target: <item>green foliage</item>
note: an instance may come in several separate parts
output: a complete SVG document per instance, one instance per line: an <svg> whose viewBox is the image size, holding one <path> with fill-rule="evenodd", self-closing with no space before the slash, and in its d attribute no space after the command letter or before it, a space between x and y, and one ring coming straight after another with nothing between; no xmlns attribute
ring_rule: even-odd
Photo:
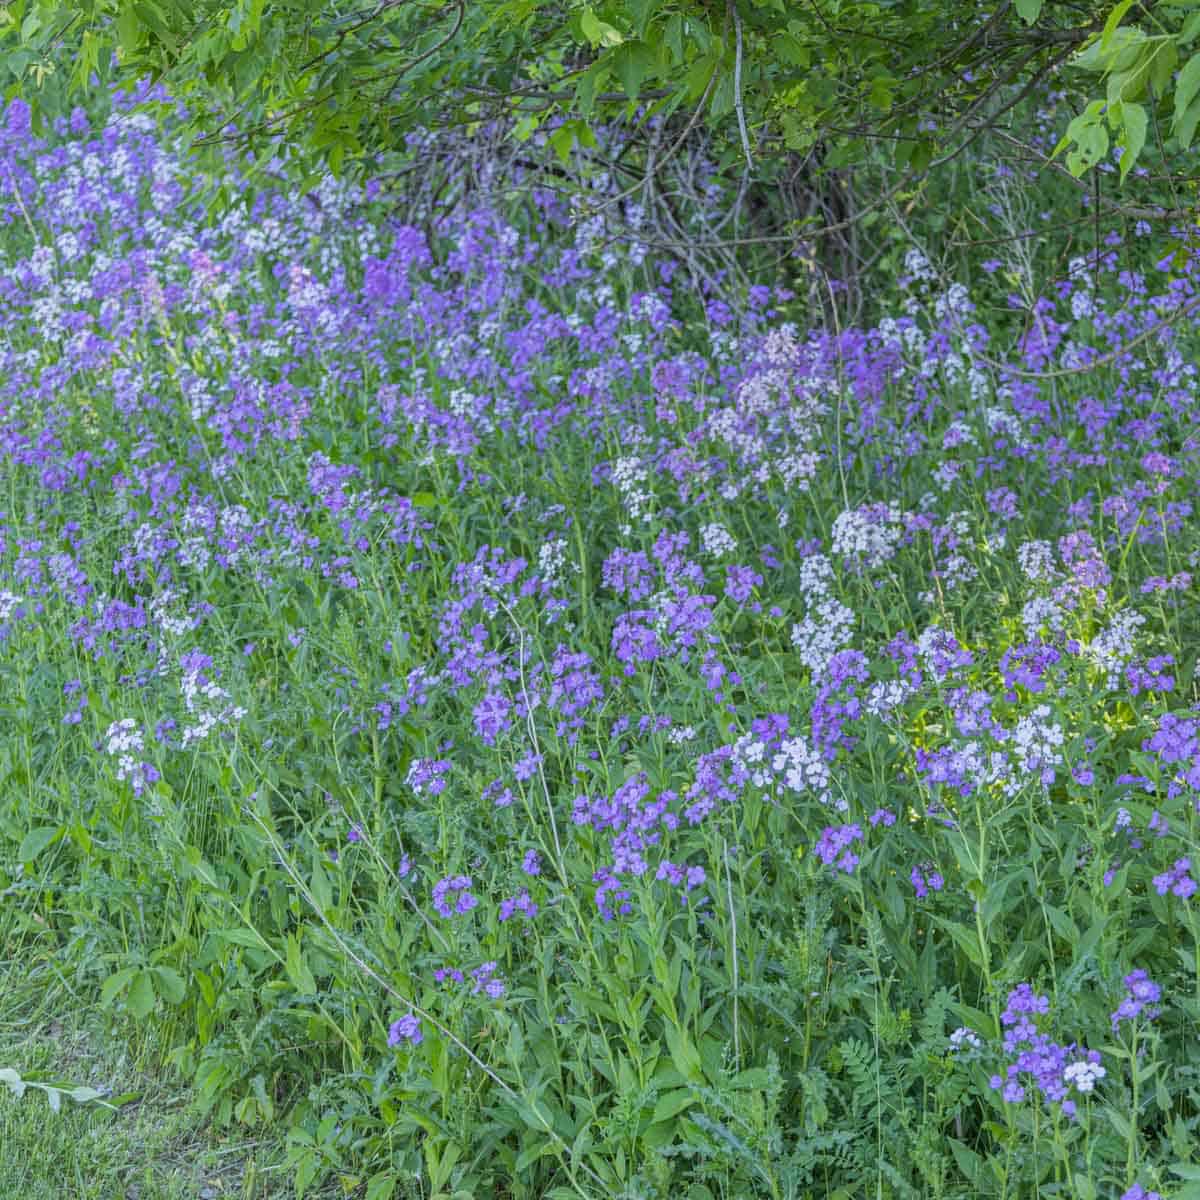
<svg viewBox="0 0 1200 1200"><path fill-rule="evenodd" d="M0 8L0 78L35 106L59 96L105 89L111 81L163 80L192 113L192 129L218 162L221 142L282 142L297 165L341 170L399 147L416 131L477 127L498 118L529 133L545 128L564 163L576 145L591 146L596 123L624 120L635 126L695 110L719 142L718 161L729 171L745 160L768 172L789 154L818 151L830 162L863 162L880 139L891 147L895 168L917 176L1001 118L1010 94L1067 62L1086 87L1103 84L1107 95L1087 104L1060 144L1077 176L1096 164L1113 141L1122 148L1122 178L1141 154L1149 127L1162 117L1173 145L1189 147L1200 115L1200 61L1190 50L1200 31L1200 11L1191 0L1089 6L1033 0L982 10L920 0L732 0L717 6L694 0L612 0L566 4L552 0L381 0L374 4L295 0L14 0Z"/></svg>

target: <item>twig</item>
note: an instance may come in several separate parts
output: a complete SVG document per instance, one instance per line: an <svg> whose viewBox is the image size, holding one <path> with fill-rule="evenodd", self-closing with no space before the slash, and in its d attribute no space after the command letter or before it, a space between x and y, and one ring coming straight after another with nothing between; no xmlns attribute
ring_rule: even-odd
<svg viewBox="0 0 1200 1200"><path fill-rule="evenodd" d="M742 92L743 28L741 16L732 0L727 0L728 11L734 23L735 29L735 40L734 103L742 146L748 173L754 170L745 117Z"/></svg>

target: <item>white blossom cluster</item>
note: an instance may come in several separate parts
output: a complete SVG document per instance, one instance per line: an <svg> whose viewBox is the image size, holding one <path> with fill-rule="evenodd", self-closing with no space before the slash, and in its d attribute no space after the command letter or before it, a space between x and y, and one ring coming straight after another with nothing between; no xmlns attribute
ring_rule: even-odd
<svg viewBox="0 0 1200 1200"><path fill-rule="evenodd" d="M1070 1063L1065 1069L1063 1075L1064 1080L1076 1087L1082 1093L1089 1093L1093 1091L1097 1082L1106 1075L1106 1070L1102 1065L1085 1060Z"/></svg>
<svg viewBox="0 0 1200 1200"><path fill-rule="evenodd" d="M851 643L855 618L853 611L832 596L831 587L834 576L831 561L824 555L816 554L807 557L801 562L799 586L808 606L808 613L802 621L792 626L791 641L799 650L802 663L815 674L825 670L832 656Z"/></svg>
<svg viewBox="0 0 1200 1200"><path fill-rule="evenodd" d="M947 590L957 588L963 584L974 581L978 575L978 570L973 563L963 555L958 553L953 553L947 559L939 574L942 584Z"/></svg>
<svg viewBox="0 0 1200 1200"><path fill-rule="evenodd" d="M914 247L909 249L905 256L904 263L904 273L913 283L920 284L933 283L937 277L928 257L919 249Z"/></svg>
<svg viewBox="0 0 1200 1200"><path fill-rule="evenodd" d="M870 714L885 720L896 709L902 706L917 689L909 680L897 679L886 681L877 681L869 687L865 703L865 709Z"/></svg>
<svg viewBox="0 0 1200 1200"><path fill-rule="evenodd" d="M132 752L141 753L144 749L144 737L135 720L130 717L110 723L106 735L106 750L110 756Z"/></svg>
<svg viewBox="0 0 1200 1200"><path fill-rule="evenodd" d="M800 735L787 739L777 749L772 749L750 732L741 736L733 746L732 761L745 775L754 786L769 794L777 794L785 791L814 793L822 803L831 803L831 773L828 765L818 752ZM844 809L848 806L843 802L836 807Z"/></svg>
<svg viewBox="0 0 1200 1200"><path fill-rule="evenodd" d="M772 766L777 775L782 775L782 785L795 792L814 792L822 802L829 803L831 799L830 789L831 777L829 766L816 749L810 746L801 735L783 741L773 757ZM840 810L848 809L848 802L842 799L834 806Z"/></svg>
<svg viewBox="0 0 1200 1200"><path fill-rule="evenodd" d="M704 553L714 558L720 558L735 553L737 548L737 542L724 525L717 522L703 524L700 529L700 541Z"/></svg>
<svg viewBox="0 0 1200 1200"><path fill-rule="evenodd" d="M5 590L0 592L0 622L6 621L10 616L17 606L22 601L21 597L10 591Z"/></svg>
<svg viewBox="0 0 1200 1200"><path fill-rule="evenodd" d="M213 730L223 725L234 725L246 715L246 708L228 702L231 698L228 692L206 676L202 670L184 670L181 680L181 690L187 711L194 719L194 723L183 728L181 739L184 747L203 742Z"/></svg>
<svg viewBox="0 0 1200 1200"><path fill-rule="evenodd" d="M169 610L179 595L174 589L167 588L152 599L148 605L151 618L166 635L173 637L179 637L188 632L194 627L194 621L191 617L173 615Z"/></svg>
<svg viewBox="0 0 1200 1200"><path fill-rule="evenodd" d="M1058 575L1054 563L1054 553L1050 543L1042 540L1031 540L1020 545L1017 550L1018 562L1022 571L1030 582L1035 583L1052 581Z"/></svg>
<svg viewBox="0 0 1200 1200"><path fill-rule="evenodd" d="M541 543L538 553L538 573L545 582L553 588L560 588L564 581L566 565L566 554L567 544L565 538L559 537Z"/></svg>
<svg viewBox="0 0 1200 1200"><path fill-rule="evenodd" d="M118 781L129 782L137 795L141 794L146 784L145 765L139 758L144 749L144 737L135 720L130 717L110 723L106 735L106 751L117 760L116 777Z"/></svg>
<svg viewBox="0 0 1200 1200"><path fill-rule="evenodd" d="M835 654L851 644L855 617L853 611L833 597L819 602L801 622L794 624L791 633L791 641L799 650L801 661L815 674L824 671Z"/></svg>
<svg viewBox="0 0 1200 1200"><path fill-rule="evenodd" d="M1108 627L1101 631L1086 648L1086 654L1106 675L1107 686L1111 691L1120 685L1120 674L1122 669L1135 653L1136 631L1147 621L1143 615L1133 610L1125 610L1115 615Z"/></svg>
<svg viewBox="0 0 1200 1200"><path fill-rule="evenodd" d="M649 517L649 510L652 500L651 494L644 486L648 477L648 469L638 457L623 457L614 462L612 470L612 482L620 494L623 505L632 521L645 522Z"/></svg>
<svg viewBox="0 0 1200 1200"><path fill-rule="evenodd" d="M955 1029L949 1036L949 1042L952 1050L957 1051L965 1047L969 1050L977 1050L982 1049L982 1041L974 1031L968 1027L963 1026Z"/></svg>
<svg viewBox="0 0 1200 1200"><path fill-rule="evenodd" d="M897 505L881 503L843 511L834 519L832 531L832 548L834 553L857 559L869 568L875 568L892 558L903 533L902 514Z"/></svg>
<svg viewBox="0 0 1200 1200"><path fill-rule="evenodd" d="M752 783L757 787L764 790L773 790L775 785L774 776L767 759L767 747L750 732L741 736L733 747L733 761L747 772Z"/></svg>
<svg viewBox="0 0 1200 1200"><path fill-rule="evenodd" d="M1054 780L1055 768L1063 763L1063 756L1060 751L1065 739L1064 732L1061 725L1050 720L1051 711L1048 705L1039 705L1029 714L1019 719L1012 736L1014 752L1022 772L1039 774L1043 784L1048 785Z"/></svg>
<svg viewBox="0 0 1200 1200"><path fill-rule="evenodd" d="M1054 634L1062 633L1064 626L1064 615L1060 606L1047 597L1032 597L1023 605L1021 620L1027 637L1032 640L1041 636L1043 630L1047 629Z"/></svg>
<svg viewBox="0 0 1200 1200"><path fill-rule="evenodd" d="M1023 443L1024 431L1019 419L1013 414L1005 410L995 407L987 407L984 413L984 418L989 430L994 436L998 434L1010 439L1019 444Z"/></svg>
<svg viewBox="0 0 1200 1200"><path fill-rule="evenodd" d="M973 446L977 444L977 440L973 430L962 420L955 418L947 427L943 435L942 442L943 449L951 449L962 445Z"/></svg>

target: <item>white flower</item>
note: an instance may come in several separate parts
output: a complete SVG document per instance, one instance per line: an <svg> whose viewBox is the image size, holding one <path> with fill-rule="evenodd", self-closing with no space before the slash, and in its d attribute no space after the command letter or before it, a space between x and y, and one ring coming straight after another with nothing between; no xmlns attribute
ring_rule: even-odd
<svg viewBox="0 0 1200 1200"><path fill-rule="evenodd" d="M952 1050L958 1050L964 1047L971 1049L982 1049L982 1042L978 1035L968 1027L958 1027L949 1035L949 1040Z"/></svg>
<svg viewBox="0 0 1200 1200"><path fill-rule="evenodd" d="M1029 581L1035 583L1053 580L1057 573L1054 565L1053 550L1048 542L1041 540L1031 540L1018 547L1017 554L1019 566Z"/></svg>
<svg viewBox="0 0 1200 1200"><path fill-rule="evenodd" d="M800 792L809 791L816 793L822 802L828 802L830 798L829 789L831 781L829 766L816 749L810 746L801 735L784 741L774 755L772 761L772 769L783 776L783 784L792 791Z"/></svg>
<svg viewBox="0 0 1200 1200"><path fill-rule="evenodd" d="M811 614L805 617L803 621L793 626L790 639L799 651L801 660L814 674L824 671L833 655L850 644L854 625L854 612L834 599L826 599L817 604L815 616Z"/></svg>
<svg viewBox="0 0 1200 1200"><path fill-rule="evenodd" d="M1072 1063L1064 1069L1064 1080L1075 1085L1080 1092L1089 1093L1093 1091L1097 1081L1106 1075L1106 1069L1100 1064L1085 1060Z"/></svg>
<svg viewBox="0 0 1200 1200"><path fill-rule="evenodd" d="M1120 686L1120 670L1134 655L1137 628L1145 624L1146 618L1134 610L1125 610L1115 615L1109 626L1094 638L1086 649L1087 656L1106 673L1106 682L1110 690Z"/></svg>
<svg viewBox="0 0 1200 1200"><path fill-rule="evenodd" d="M893 557L903 532L901 512L895 504L887 505L880 503L844 511L835 518L832 531L832 548L834 553L863 560L868 567L877 567Z"/></svg>
<svg viewBox="0 0 1200 1200"><path fill-rule="evenodd" d="M107 751L109 755L125 755L131 751L139 754L144 748L144 738L135 721L131 718L111 722L106 733Z"/></svg>
<svg viewBox="0 0 1200 1200"><path fill-rule="evenodd" d="M566 560L567 541L561 537L549 540L540 546L538 554L538 574L552 587L556 588L562 586Z"/></svg>
<svg viewBox="0 0 1200 1200"><path fill-rule="evenodd" d="M701 526L700 533L701 544L704 552L713 558L720 558L735 552L737 548L737 542L722 523L713 522Z"/></svg>

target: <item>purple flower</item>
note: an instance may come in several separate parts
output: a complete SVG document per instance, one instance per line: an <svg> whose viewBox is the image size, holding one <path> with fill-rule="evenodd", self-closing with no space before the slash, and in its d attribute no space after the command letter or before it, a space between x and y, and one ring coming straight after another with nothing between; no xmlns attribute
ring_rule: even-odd
<svg viewBox="0 0 1200 1200"><path fill-rule="evenodd" d="M1187 899L1196 892L1197 884L1190 874L1190 858L1184 857L1177 860L1171 869L1154 877L1153 882L1157 893L1161 896L1169 892L1183 899Z"/></svg>
<svg viewBox="0 0 1200 1200"><path fill-rule="evenodd" d="M515 765L513 769L514 777L519 781L526 781L532 777L542 763L542 756L533 751L528 751Z"/></svg>
<svg viewBox="0 0 1200 1200"><path fill-rule="evenodd" d="M857 824L848 824L838 827L826 826L814 849L815 854L827 865L848 874L852 874L860 859L850 848L853 843L863 839L862 827Z"/></svg>
<svg viewBox="0 0 1200 1200"><path fill-rule="evenodd" d="M518 895L502 901L499 908L499 921L504 922L510 919L515 912L520 912L527 918L531 920L538 914L538 905L532 901L527 890L523 889Z"/></svg>
<svg viewBox="0 0 1200 1200"><path fill-rule="evenodd" d="M423 1034L418 1018L410 1012L390 1025L387 1042L389 1047L396 1047L404 1040L415 1046L423 1040Z"/></svg>
<svg viewBox="0 0 1200 1200"><path fill-rule="evenodd" d="M432 892L433 905L439 914L448 918L454 915L462 915L474 908L478 900L469 890L472 882L470 876L460 875L444 878L434 885ZM450 897L456 893L453 903Z"/></svg>
<svg viewBox="0 0 1200 1200"><path fill-rule="evenodd" d="M1152 1021L1159 1016L1160 1010L1156 1005L1161 997L1161 988L1149 979L1148 973L1143 969L1137 969L1124 977L1123 982L1126 989L1126 994L1111 1015L1111 1022L1114 1033L1118 1031L1120 1024L1127 1020L1131 1021L1144 1013L1147 1020Z"/></svg>
<svg viewBox="0 0 1200 1200"><path fill-rule="evenodd" d="M522 869L524 873L530 876L536 876L540 874L541 870L541 859L539 854L536 850L530 849L525 853L522 864Z"/></svg>

